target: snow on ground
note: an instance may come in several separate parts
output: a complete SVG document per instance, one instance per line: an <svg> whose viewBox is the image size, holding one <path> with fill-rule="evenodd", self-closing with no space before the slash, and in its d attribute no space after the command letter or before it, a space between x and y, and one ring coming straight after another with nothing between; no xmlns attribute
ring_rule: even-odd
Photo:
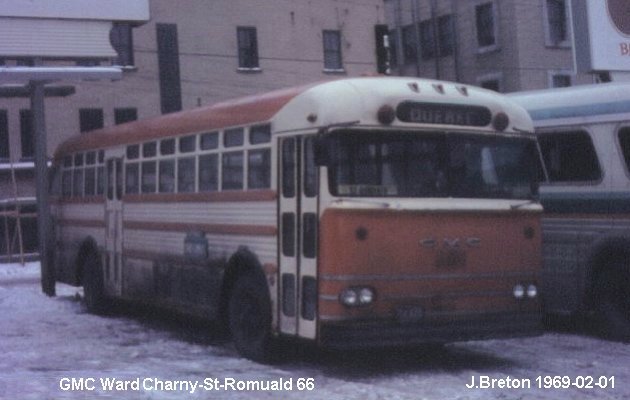
<svg viewBox="0 0 630 400"><path fill-rule="evenodd" d="M459 343L440 349L375 350L356 353L328 352L302 346L286 348L293 354L281 363L271 366L261 365L239 358L229 343L218 337L208 325L179 319L157 317L145 310L127 310L108 317L87 314L80 302L80 289L58 284L56 297L50 298L42 294L38 280L39 264L29 264L24 267L17 265L0 265L0 399L233 399L246 398L269 399L468 399L630 399L630 345L605 341L583 335L552 332L536 338ZM594 377L594 383L608 383L608 388L537 388L536 376L567 376L580 387ZM531 388L467 388L473 377L477 380L487 379L508 379L530 379ZM279 391L231 390L230 381L236 390L249 381L290 384L292 390ZM103 390L100 379L128 380L127 390ZM197 388L181 386L169 391L168 383L195 381ZM74 378L74 386L82 384L84 390L70 390ZM610 377L614 377L615 388L611 389ZM217 391L215 378L223 386Z"/></svg>

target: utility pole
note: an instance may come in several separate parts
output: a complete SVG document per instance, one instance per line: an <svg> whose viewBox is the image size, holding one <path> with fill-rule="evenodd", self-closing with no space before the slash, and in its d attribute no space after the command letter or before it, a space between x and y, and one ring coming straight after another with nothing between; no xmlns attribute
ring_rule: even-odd
<svg viewBox="0 0 630 400"><path fill-rule="evenodd" d="M45 121L44 87L45 81L35 80L29 81L31 111L33 120L32 123L35 142L35 168L38 228L38 235L41 270L41 283L43 292L49 296L55 296L55 280L54 271L50 263L50 245L49 241L50 217L48 194L48 163ZM34 65L41 65L41 60L37 60Z"/></svg>

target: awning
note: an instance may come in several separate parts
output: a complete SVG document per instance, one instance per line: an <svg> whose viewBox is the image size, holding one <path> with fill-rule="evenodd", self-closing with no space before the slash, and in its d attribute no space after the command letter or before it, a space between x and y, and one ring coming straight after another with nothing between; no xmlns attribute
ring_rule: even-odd
<svg viewBox="0 0 630 400"><path fill-rule="evenodd" d="M117 55L110 42L109 35L112 25L112 21L25 18L0 17L0 38L10 38L10 40L0 40L0 56L7 58L32 57L34 53L41 57L60 58L113 58Z"/></svg>

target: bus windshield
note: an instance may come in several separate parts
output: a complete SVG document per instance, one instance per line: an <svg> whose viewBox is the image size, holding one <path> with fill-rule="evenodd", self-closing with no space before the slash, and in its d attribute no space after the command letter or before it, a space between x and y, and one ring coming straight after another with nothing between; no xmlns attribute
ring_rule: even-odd
<svg viewBox="0 0 630 400"><path fill-rule="evenodd" d="M361 197L435 197L513 199L534 199L537 194L539 160L534 139L454 133L364 132L345 130L331 134L329 143L329 185L331 193L336 196Z"/></svg>

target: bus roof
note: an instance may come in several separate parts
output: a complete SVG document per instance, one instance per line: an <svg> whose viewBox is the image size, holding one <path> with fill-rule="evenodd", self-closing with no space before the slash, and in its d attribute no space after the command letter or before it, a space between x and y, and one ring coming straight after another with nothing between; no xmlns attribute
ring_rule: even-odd
<svg viewBox="0 0 630 400"><path fill-rule="evenodd" d="M608 83L589 85L582 85L564 88L558 88L514 93L507 95L513 100L524 107L529 113L535 125L586 122L605 119L614 120L630 118L630 83L612 82Z"/></svg>
<svg viewBox="0 0 630 400"><path fill-rule="evenodd" d="M75 152L143 142L148 140L266 122L273 119L275 132L308 129L346 123L358 123L363 126L382 126L377 117L379 108L385 105L395 107L403 102L425 102L438 104L470 106L479 105L487 108L493 117L501 112L509 116L509 124L504 133L533 132L532 122L524 109L503 95L487 90L463 84L406 77L361 77L315 83L227 101L207 106L105 128L71 138L60 145L55 154L57 160L65 155ZM488 131L488 126L478 127L450 125L450 129L462 129ZM411 126L396 119L390 126ZM449 125L441 124L440 129L449 129Z"/></svg>

